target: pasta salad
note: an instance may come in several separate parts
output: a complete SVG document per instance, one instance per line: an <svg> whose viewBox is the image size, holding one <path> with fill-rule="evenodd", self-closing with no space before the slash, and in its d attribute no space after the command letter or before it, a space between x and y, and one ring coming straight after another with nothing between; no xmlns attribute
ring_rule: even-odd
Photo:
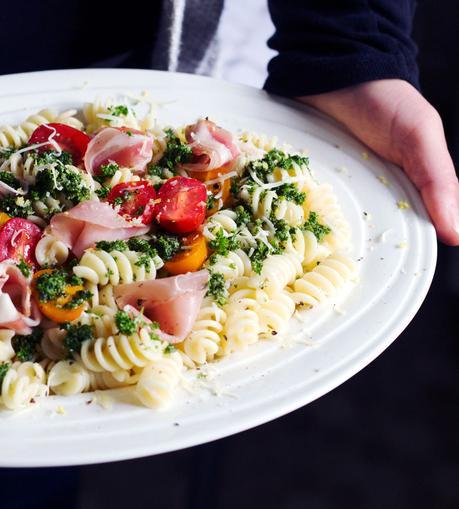
<svg viewBox="0 0 459 509"><path fill-rule="evenodd" d="M19 125L0 127L0 385L2 406L15 411L49 394L66 395L129 386L140 403L153 408L169 404L187 369L193 369L285 331L296 309L314 307L327 299L355 274L355 265L348 253L351 233L331 187L313 179L307 157L265 136L249 133L235 135L205 117L185 126L159 126L152 111L140 115L131 101L99 100L85 105L82 112L42 110Z"/></svg>

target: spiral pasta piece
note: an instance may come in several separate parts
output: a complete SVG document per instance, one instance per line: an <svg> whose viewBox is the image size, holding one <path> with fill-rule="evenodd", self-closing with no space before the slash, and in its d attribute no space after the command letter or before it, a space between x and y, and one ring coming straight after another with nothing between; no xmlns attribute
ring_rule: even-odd
<svg viewBox="0 0 459 509"><path fill-rule="evenodd" d="M139 98L130 98L130 101L125 98L117 100L114 98L98 98L93 102L85 104L83 108L83 114L86 124L86 129L89 134L93 133L104 126L119 127L129 127L133 129L144 131L154 129L156 120L154 101L145 96ZM135 111L132 103L142 103L144 111L139 113Z"/></svg>
<svg viewBox="0 0 459 509"><path fill-rule="evenodd" d="M49 109L44 109L35 114L29 116L25 121L20 124L15 126L9 125L0 126L0 147L5 148L19 148L26 145L31 135L37 127L43 124L54 122L65 124L80 130L82 129L83 125L75 116L77 110L68 110L61 113L57 113Z"/></svg>
<svg viewBox="0 0 459 509"><path fill-rule="evenodd" d="M285 331L288 326L288 323L295 311L295 303L290 294L284 291L280 291L271 296L263 292L257 292L257 299L260 305L259 311L260 329L260 335L263 337L271 337Z"/></svg>
<svg viewBox="0 0 459 509"><path fill-rule="evenodd" d="M138 375L132 375L128 372L117 372L118 378L115 378L110 372L96 373L92 372L85 367L81 362L72 360L61 360L50 367L48 375L48 385L53 394L67 396L90 391L110 389L132 385L138 381Z"/></svg>
<svg viewBox="0 0 459 509"><path fill-rule="evenodd" d="M101 372L106 371L114 373L129 370L135 367L144 367L150 362L162 355L162 345L160 341L154 340L150 337L150 332L148 328L142 328L138 332L128 336L121 334L105 337L100 337L83 343L80 354L82 363L90 370L94 372Z"/></svg>
<svg viewBox="0 0 459 509"><path fill-rule="evenodd" d="M120 167L111 178L107 179L104 183L105 186L112 188L117 185L122 183L135 182L140 180L140 176L135 174L130 168Z"/></svg>
<svg viewBox="0 0 459 509"><path fill-rule="evenodd" d="M212 262L207 263L206 266L211 272L221 273L226 281L231 281L242 276L249 276L252 272L251 261L247 254L242 249L238 249L230 252L226 256L220 255L216 255Z"/></svg>
<svg viewBox="0 0 459 509"><path fill-rule="evenodd" d="M35 182L36 175L39 170L37 167L35 158L28 153L15 152L2 162L1 167L1 171L7 171L19 180L30 184Z"/></svg>
<svg viewBox="0 0 459 509"><path fill-rule="evenodd" d="M279 197L274 190L268 190L264 189L260 186L250 190L247 187L243 187L240 193L240 198L250 206L253 214L257 218L269 218L273 216L277 219L286 221L289 226L300 226L304 221L304 212L303 207L293 202Z"/></svg>
<svg viewBox="0 0 459 509"><path fill-rule="evenodd" d="M264 262L261 273L262 285L266 292L273 294L281 290L290 284L294 283L295 279L303 273L302 260L294 253L286 252L282 254L269 255Z"/></svg>
<svg viewBox="0 0 459 509"><path fill-rule="evenodd" d="M109 253L105 251L96 249L89 249L85 251L79 263L73 269L74 274L90 283L104 286L108 284L115 285L123 283L131 283L135 281L144 281L156 278L156 268L153 258L147 263L143 263L141 255L133 251L122 251L114 250Z"/></svg>
<svg viewBox="0 0 459 509"><path fill-rule="evenodd" d="M8 370L3 379L1 387L1 400L4 406L11 410L15 410L27 407L31 403L34 398L47 395L48 393L48 388L46 384L46 375L44 370L40 364L32 362L15 362Z"/></svg>
<svg viewBox="0 0 459 509"><path fill-rule="evenodd" d="M173 353L159 358L146 366L140 375L139 379L135 388L135 394L142 404L150 408L158 408L167 406L173 399L174 392L180 381L183 365L181 356L177 351Z"/></svg>
<svg viewBox="0 0 459 509"><path fill-rule="evenodd" d="M41 267L46 266L53 266L65 264L69 254L69 249L64 243L54 236L50 234L45 234L38 242L35 248L35 257L38 263Z"/></svg>
<svg viewBox="0 0 459 509"><path fill-rule="evenodd" d="M293 286L294 293L292 295L297 305L313 307L319 304L331 296L349 280L356 274L356 264L348 257L338 254L333 254L318 265L310 272L308 272L302 277L296 280Z"/></svg>
<svg viewBox="0 0 459 509"><path fill-rule="evenodd" d="M330 249L326 246L318 243L316 236L311 231L304 231L298 228L297 228L292 236L288 240L285 247L286 253L292 253L296 255L301 262L306 271L312 270L317 263L328 257L331 253Z"/></svg>
<svg viewBox="0 0 459 509"><path fill-rule="evenodd" d="M186 355L196 364L203 364L208 361L213 360L218 351L221 340L221 333L226 320L226 314L222 308L218 306L212 298L206 297L203 301L199 313L190 333L183 343L183 349Z"/></svg>
<svg viewBox="0 0 459 509"><path fill-rule="evenodd" d="M317 186L317 184L312 175L308 166L304 164L299 164L293 160L291 168L275 168L272 173L268 178L268 182L272 182L295 183L295 184L299 191L308 193Z"/></svg>
<svg viewBox="0 0 459 509"><path fill-rule="evenodd" d="M232 352L245 350L249 345L258 341L258 337L260 330L260 317L259 313L260 305L257 298L257 289L252 286L252 280L247 277L242 277L235 280L230 288L230 295L223 309L226 314L226 321L223 328L222 335L222 339L218 353L219 356L227 355Z"/></svg>
<svg viewBox="0 0 459 509"><path fill-rule="evenodd" d="M226 237L237 230L238 226L236 222L237 215L235 211L228 209L224 209L218 211L207 219L206 223L204 224L203 231L204 236L209 240L215 240L217 231L223 231Z"/></svg>
<svg viewBox="0 0 459 509"><path fill-rule="evenodd" d="M70 323L78 325L87 325L91 327L96 338L97 337L108 337L117 333L118 331L115 320L116 309L102 305L96 305L89 310L83 312L78 319Z"/></svg>
<svg viewBox="0 0 459 509"><path fill-rule="evenodd" d="M335 194L331 186L327 184L323 184L310 191L303 205L306 215L313 211L317 213L321 223L325 224L331 228L331 232L325 236L323 243L327 245L332 251L344 250L349 247L351 236L351 230L349 225L343 214Z"/></svg>
<svg viewBox="0 0 459 509"><path fill-rule="evenodd" d="M85 290L91 292L91 297L89 301L91 308L95 308L100 305L105 306L116 312L118 309L114 295L113 286L109 284L105 286L99 288L97 284L86 281L85 285Z"/></svg>

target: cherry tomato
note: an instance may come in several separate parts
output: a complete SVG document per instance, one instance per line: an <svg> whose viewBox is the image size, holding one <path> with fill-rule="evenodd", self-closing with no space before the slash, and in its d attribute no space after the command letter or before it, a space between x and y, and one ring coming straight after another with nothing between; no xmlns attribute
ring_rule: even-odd
<svg viewBox="0 0 459 509"><path fill-rule="evenodd" d="M81 163L84 157L90 138L88 135L70 126L59 123L50 123L40 125L32 134L29 140L29 144L45 143L55 133L52 139L56 141L62 150L68 152L72 155L73 162L76 166ZM55 150L55 148L52 144L48 144L37 149L41 152Z"/></svg>
<svg viewBox="0 0 459 509"><path fill-rule="evenodd" d="M156 192L154 187L149 182L142 180L134 182L120 183L113 187L107 197L108 202L114 205L120 205L119 214L127 217L127 219L140 219L142 223L147 224L152 222L155 210L155 204Z"/></svg>
<svg viewBox="0 0 459 509"><path fill-rule="evenodd" d="M156 219L161 227L169 232L181 234L188 233L195 231L204 221L206 213L206 203L207 195L206 186L201 182L193 178L179 176L170 179L158 190L158 201L155 211L156 215Z"/></svg>
<svg viewBox="0 0 459 509"><path fill-rule="evenodd" d="M78 285L74 286L69 285L65 289L65 295L53 301L42 302L36 289L35 282L41 275L53 273L53 269L44 269L35 273L33 277L32 292L34 298L42 314L48 318L58 323L63 323L75 320L81 316L86 306L85 304L72 308L67 309L63 306L69 302L70 302L75 294L84 289L83 286Z"/></svg>
<svg viewBox="0 0 459 509"><path fill-rule="evenodd" d="M182 274L199 270L207 258L208 254L206 238L200 233L192 233L181 239L182 244L185 248L170 260L165 262L164 268L169 273L173 275Z"/></svg>
<svg viewBox="0 0 459 509"><path fill-rule="evenodd" d="M35 247L42 235L41 229L35 224L25 219L19 218L11 218L0 228L0 262L9 259L19 262L22 258L26 263L36 265L35 252Z"/></svg>

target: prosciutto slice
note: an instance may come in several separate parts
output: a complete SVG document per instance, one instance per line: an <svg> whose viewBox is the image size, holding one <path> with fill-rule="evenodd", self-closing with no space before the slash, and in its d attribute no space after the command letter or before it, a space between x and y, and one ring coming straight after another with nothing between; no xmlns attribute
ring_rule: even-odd
<svg viewBox="0 0 459 509"><path fill-rule="evenodd" d="M23 335L32 333L32 327L37 326L40 322L40 314L37 308L31 299L31 291L29 281L13 263L6 261L0 264L0 329L6 329L13 330L17 333Z"/></svg>
<svg viewBox="0 0 459 509"><path fill-rule="evenodd" d="M125 240L134 236L146 234L149 230L149 226L127 221L122 217L107 203L97 201L89 200L80 203L68 211L54 215L51 219L50 224L50 230L52 234L67 245L77 257L80 257L87 248L92 246L97 242L101 240L111 241L118 240Z"/></svg>
<svg viewBox="0 0 459 509"><path fill-rule="evenodd" d="M177 343L183 341L190 331L196 319L207 288L208 273L205 269L200 271L166 278L119 285L114 288L114 296L119 307L128 311L143 309L145 317L160 324L159 337L171 343Z"/></svg>
<svg viewBox="0 0 459 509"><path fill-rule="evenodd" d="M88 173L92 175L97 174L99 167L110 162L114 162L121 166L128 167L138 172L143 172L147 164L152 158L153 141L152 137L136 130L125 128L117 128L107 127L99 131L89 143L84 158L84 164Z"/></svg>
<svg viewBox="0 0 459 509"><path fill-rule="evenodd" d="M196 124L188 126L185 131L186 138L192 150L193 158L193 162L182 166L186 170L192 172L198 172L209 171L218 168L231 168L235 160L239 154L239 150L233 141L232 134L224 129L219 127L212 121L201 119Z"/></svg>

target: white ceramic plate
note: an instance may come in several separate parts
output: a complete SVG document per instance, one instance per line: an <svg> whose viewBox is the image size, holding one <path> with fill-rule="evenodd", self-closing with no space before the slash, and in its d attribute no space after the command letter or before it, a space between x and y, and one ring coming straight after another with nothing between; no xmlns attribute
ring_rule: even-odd
<svg viewBox="0 0 459 509"><path fill-rule="evenodd" d="M0 78L0 124L22 121L28 114L46 107L64 108L78 107L96 97L147 90L164 106L159 109L159 121L174 123L192 122L199 116L209 116L225 128L251 130L277 136L295 147L308 150L316 178L333 185L353 230L354 258L359 261L360 282L349 291L342 292L335 303L304 314L305 323L293 321L287 339L259 343L243 354L234 355L212 366L206 383L191 392L180 392L174 405L161 413L130 404L128 391L119 393L111 411L90 403L91 393L69 398L51 397L33 408L17 413L0 411L0 466L48 466L103 462L145 456L178 449L217 439L255 426L299 408L335 388L373 360L403 331L421 305L433 277L436 258L435 233L417 192L400 170L382 161L332 122L293 102L269 96L263 91L197 76L135 70L73 70L5 76ZM405 199L412 205L410 210L400 210L395 203ZM377 177L382 175L391 183L384 186ZM55 411L63 406L64 414ZM371 215L366 221L363 212Z"/></svg>

